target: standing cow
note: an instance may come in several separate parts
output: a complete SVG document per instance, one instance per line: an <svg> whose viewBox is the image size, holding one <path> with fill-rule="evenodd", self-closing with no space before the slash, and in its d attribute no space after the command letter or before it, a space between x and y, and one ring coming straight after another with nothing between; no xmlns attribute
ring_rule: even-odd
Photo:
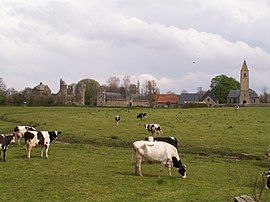
<svg viewBox="0 0 270 202"><path fill-rule="evenodd" d="M162 171L165 166L168 167L169 171L169 175L171 176L171 170L172 166L176 168L177 168L179 176L183 178L186 178L186 166L181 163L177 148L172 145L168 143L160 141L137 141L133 143L133 149L135 153L136 162L135 167L135 174L140 176L143 177L141 169L141 164L143 160L150 162L157 162L161 163L161 167L160 171L159 176L160 177Z"/></svg>
<svg viewBox="0 0 270 202"><path fill-rule="evenodd" d="M116 115L115 118L115 124L118 126L120 122L120 120L121 120L119 115Z"/></svg>
<svg viewBox="0 0 270 202"><path fill-rule="evenodd" d="M12 143L15 143L15 136L14 134L6 135L1 134L0 137L0 148L1 146L0 155L1 157L1 149L3 152L3 161L5 162L6 160L5 155L7 147Z"/></svg>
<svg viewBox="0 0 270 202"><path fill-rule="evenodd" d="M13 132L15 135L17 141L20 146L20 139L24 137L25 132L30 131L35 131L37 130L33 127L29 126L17 126L14 128L14 132Z"/></svg>
<svg viewBox="0 0 270 202"><path fill-rule="evenodd" d="M140 119L142 122L142 119L146 117L146 113L141 113L137 115L137 119Z"/></svg>
<svg viewBox="0 0 270 202"><path fill-rule="evenodd" d="M46 150L45 153L47 159L48 157L48 153L49 147L51 143L53 140L57 140L59 136L61 133L60 131L28 131L24 134L25 140L25 142L27 146L27 156L30 160L30 156L32 148L35 147L40 146L41 148L41 156L43 159L44 146Z"/></svg>
<svg viewBox="0 0 270 202"><path fill-rule="evenodd" d="M145 124L144 126L146 130L147 128L148 132L149 132L153 135L151 136L155 135L156 137L156 134L160 135L162 131L160 125L158 124Z"/></svg>

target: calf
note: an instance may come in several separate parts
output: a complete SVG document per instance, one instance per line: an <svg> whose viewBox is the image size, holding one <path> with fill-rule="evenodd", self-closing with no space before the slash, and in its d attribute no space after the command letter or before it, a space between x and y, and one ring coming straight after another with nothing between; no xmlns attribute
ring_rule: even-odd
<svg viewBox="0 0 270 202"><path fill-rule="evenodd" d="M14 143L15 143L15 136L14 134L6 135L1 134L0 137L0 146L1 148L0 153L0 157L1 155L1 149L3 152L3 160L5 163L6 159L5 156L6 150L9 145L9 144Z"/></svg>
<svg viewBox="0 0 270 202"><path fill-rule="evenodd" d="M177 168L179 176L183 178L186 178L186 166L181 163L179 155L177 150L175 147L168 143L159 141L157 142L141 141L137 141L133 143L133 149L135 153L136 162L135 167L135 174L140 176L143 177L141 170L141 164L143 160L145 160L149 162L157 162L161 163L161 167L159 175L160 178L160 176L164 167L168 167L170 177L172 175L171 172L171 168L172 166L176 168Z"/></svg>
<svg viewBox="0 0 270 202"><path fill-rule="evenodd" d="M177 138L173 137L155 137L154 136L153 141L159 141L166 142L172 145L176 148L177 148ZM152 137L151 139L151 136L144 139L147 141L151 141Z"/></svg>
<svg viewBox="0 0 270 202"><path fill-rule="evenodd" d="M30 154L33 147L41 146L41 156L43 159L44 146L46 149L45 154L47 159L48 157L48 152L50 144L53 140L57 140L59 136L60 133L61 135L61 132L55 131L28 131L24 134L25 140L25 142L27 146L27 156L30 160Z"/></svg>
<svg viewBox="0 0 270 202"><path fill-rule="evenodd" d="M146 117L146 113L141 113L137 115L137 119L140 119L142 122L142 119Z"/></svg>
<svg viewBox="0 0 270 202"><path fill-rule="evenodd" d="M237 111L241 108L238 106L239 105L235 106L235 111Z"/></svg>
<svg viewBox="0 0 270 202"><path fill-rule="evenodd" d="M33 127L29 126L16 126L13 133L14 133L17 141L20 146L20 140L23 136L24 137L25 132L30 131L35 131L37 130Z"/></svg>
<svg viewBox="0 0 270 202"><path fill-rule="evenodd" d="M115 118L115 122L117 126L119 125L120 121L120 116L118 114Z"/></svg>
<svg viewBox="0 0 270 202"><path fill-rule="evenodd" d="M146 128L144 129L147 129L152 135L152 137L154 133L156 137L156 133L157 134L159 135L162 131L161 128L159 124L147 124L143 126Z"/></svg>

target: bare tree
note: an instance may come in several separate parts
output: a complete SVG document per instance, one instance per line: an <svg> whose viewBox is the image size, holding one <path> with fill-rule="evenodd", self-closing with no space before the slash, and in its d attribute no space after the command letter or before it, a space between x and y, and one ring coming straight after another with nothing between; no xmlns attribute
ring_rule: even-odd
<svg viewBox="0 0 270 202"><path fill-rule="evenodd" d="M3 78L0 77L0 93L2 93L3 94L6 90L6 86L4 82Z"/></svg>
<svg viewBox="0 0 270 202"><path fill-rule="evenodd" d="M269 99L269 95L267 91L268 91L267 87L263 87L262 92L262 94L260 96L260 101L263 103L268 103Z"/></svg>
<svg viewBox="0 0 270 202"><path fill-rule="evenodd" d="M108 90L112 92L118 92L119 90L120 79L119 78L114 76L115 77L109 77L106 83L108 84Z"/></svg>
<svg viewBox="0 0 270 202"><path fill-rule="evenodd" d="M136 93L139 94L140 92L140 84L139 79L137 82L137 86Z"/></svg>
<svg viewBox="0 0 270 202"><path fill-rule="evenodd" d="M122 86L127 90L128 90L131 83L130 80L130 76L126 75L125 77L124 75L123 81L123 85Z"/></svg>
<svg viewBox="0 0 270 202"><path fill-rule="evenodd" d="M145 82L145 93L149 101L151 107L152 105L153 107L157 94L159 94L159 87L158 89L157 84L155 80L149 80Z"/></svg>

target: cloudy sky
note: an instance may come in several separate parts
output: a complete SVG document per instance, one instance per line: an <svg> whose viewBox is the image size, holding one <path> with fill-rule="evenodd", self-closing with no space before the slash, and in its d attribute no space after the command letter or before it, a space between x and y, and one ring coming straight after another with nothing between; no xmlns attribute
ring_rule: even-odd
<svg viewBox="0 0 270 202"><path fill-rule="evenodd" d="M104 85L110 76L117 76L122 79L124 75L130 75L132 82L136 83L138 78L142 84L145 80L155 79L162 92L173 91L180 94L183 89L193 93L200 87L208 89L212 78L217 75L224 74L231 76L239 80L239 71L245 58L250 71L250 87L260 93L263 87L270 87L270 0L142 0L56 0L52 1L40 0L0 0L0 74L8 88L13 87L18 90L22 90L26 87L33 87L42 82L50 86L54 93L58 92L60 77L69 84L85 78L92 78Z"/></svg>

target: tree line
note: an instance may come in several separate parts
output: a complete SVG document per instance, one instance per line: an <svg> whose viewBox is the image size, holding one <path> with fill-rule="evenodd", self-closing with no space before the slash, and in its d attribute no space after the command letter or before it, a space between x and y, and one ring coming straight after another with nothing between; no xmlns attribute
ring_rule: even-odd
<svg viewBox="0 0 270 202"><path fill-rule="evenodd" d="M105 84L101 85L96 81L92 79L84 79L78 82L76 86L85 85L85 105L95 106L98 91L103 91L119 93L124 96L132 94L142 94L146 96L149 101L151 107L154 105L156 97L160 92L159 88L155 80L149 80L144 82L142 86L138 79L137 84L131 83L130 76L124 76L124 77L121 83L119 77L114 76L108 78ZM7 88L4 82L3 78L0 78L0 105L21 105L25 103L32 106L36 106L40 105L45 106L56 105L60 104L57 101L56 96L52 95L42 96L38 95L38 96L31 93L32 89L28 87L21 91L18 91L13 88ZM240 89L240 83L233 78L225 75L219 75L211 79L210 89L211 93L217 97L218 101L222 104L227 102L227 96L230 90L236 90ZM264 87L259 97L261 103L270 103L270 94L268 93L268 89ZM202 95L205 91L199 86L197 93ZM170 91L168 94L176 94Z"/></svg>

